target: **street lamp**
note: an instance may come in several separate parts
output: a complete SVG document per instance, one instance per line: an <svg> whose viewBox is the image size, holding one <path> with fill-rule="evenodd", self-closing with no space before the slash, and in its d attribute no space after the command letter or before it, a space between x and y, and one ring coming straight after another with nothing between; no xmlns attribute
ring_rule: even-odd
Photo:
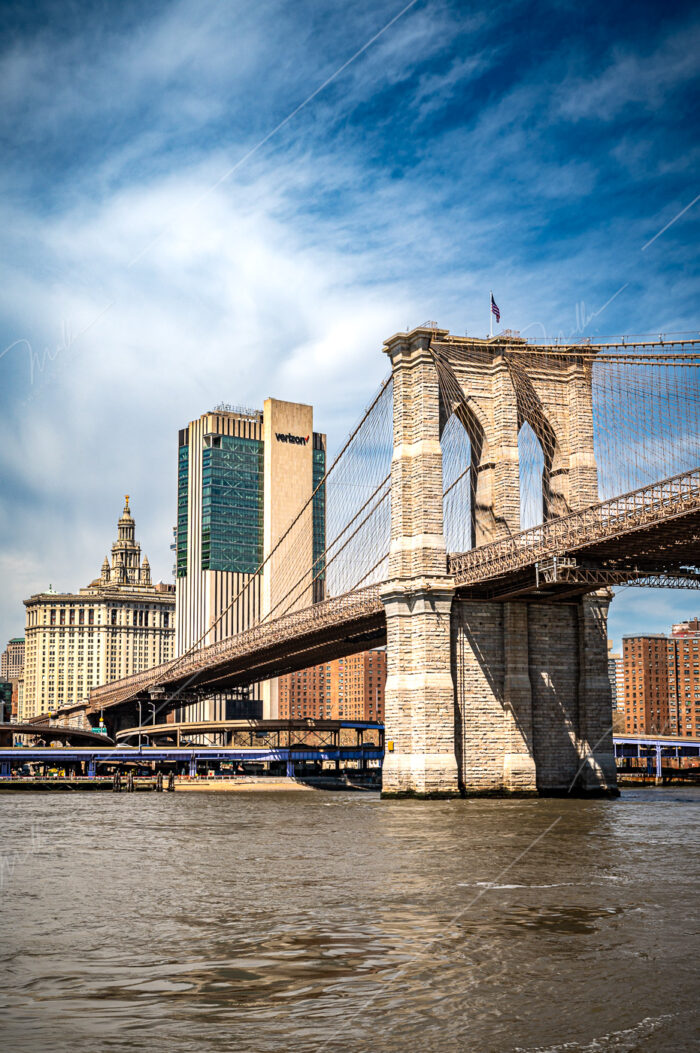
<svg viewBox="0 0 700 1053"><path fill-rule="evenodd" d="M156 707L154 701L148 701L147 704L151 708L152 712L152 723L155 727L156 719ZM149 743L152 747L152 739L150 739Z"/></svg>
<svg viewBox="0 0 700 1053"><path fill-rule="evenodd" d="M138 705L139 717L138 747L140 751L141 748L141 736L142 714L142 704L140 698L137 702Z"/></svg>

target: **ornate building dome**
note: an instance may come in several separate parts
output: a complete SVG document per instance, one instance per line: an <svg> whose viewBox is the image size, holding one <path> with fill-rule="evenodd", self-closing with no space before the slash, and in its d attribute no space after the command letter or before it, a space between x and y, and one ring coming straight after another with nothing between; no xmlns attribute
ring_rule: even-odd
<svg viewBox="0 0 700 1053"><path fill-rule="evenodd" d="M112 545L112 554L110 580L111 584L143 584L144 580L141 575L141 551L140 546L135 540L135 523L130 511L129 502L129 495L125 495L125 507L118 522L118 539ZM150 568L147 575L150 584Z"/></svg>

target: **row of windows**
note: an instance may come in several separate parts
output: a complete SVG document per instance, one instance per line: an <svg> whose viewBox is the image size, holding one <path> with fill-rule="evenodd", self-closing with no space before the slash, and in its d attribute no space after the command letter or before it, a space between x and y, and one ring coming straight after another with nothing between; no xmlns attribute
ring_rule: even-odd
<svg viewBox="0 0 700 1053"><path fill-rule="evenodd" d="M57 610L51 609L49 613L49 623L52 627L57 624ZM76 611L74 607L71 607L68 612L68 625L75 625L75 617ZM95 613L94 609L88 609L87 614L87 624L92 626L95 622ZM85 624L85 608L78 608L78 619L77 624L81 625ZM66 625L66 609L61 609L58 613L59 616L58 625Z"/></svg>
<svg viewBox="0 0 700 1053"><path fill-rule="evenodd" d="M187 556L188 522L187 510L188 504L189 458L189 445L184 445L179 448L178 463L178 517L176 535L176 570L178 578L187 574Z"/></svg>
<svg viewBox="0 0 700 1053"><path fill-rule="evenodd" d="M202 500L201 538L202 544L202 569L251 574L257 570L263 559L263 503L264 447L262 440L223 435L206 437L202 458L201 496ZM188 525L189 445L179 447L178 474L178 516L176 536L176 572L178 577L186 576L187 570ZM322 582L325 576L325 485L314 495L312 520L314 579ZM325 450L312 450L312 484L315 491L325 474Z"/></svg>
<svg viewBox="0 0 700 1053"><path fill-rule="evenodd" d="M263 492L264 452L262 441L236 436L217 436L221 443L204 449L202 456L202 569L251 574L257 570L263 559Z"/></svg>
<svg viewBox="0 0 700 1053"><path fill-rule="evenodd" d="M132 626L147 627L150 625L157 628L157 611L153 611L149 621L149 611L142 609L132 610ZM170 612L166 611L162 613L161 628L170 628ZM110 610L110 625L115 626L119 624L117 607ZM129 613L127 609L125 612L125 622L120 624L129 624Z"/></svg>

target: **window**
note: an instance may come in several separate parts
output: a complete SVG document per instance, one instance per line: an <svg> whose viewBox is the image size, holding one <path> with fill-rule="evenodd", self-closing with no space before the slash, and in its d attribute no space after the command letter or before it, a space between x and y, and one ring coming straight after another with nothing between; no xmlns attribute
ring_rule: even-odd
<svg viewBox="0 0 700 1053"><path fill-rule="evenodd" d="M240 573L254 573L262 560L263 526L263 443L259 440L233 436L221 436L221 446L205 448L202 455L202 568Z"/></svg>
<svg viewBox="0 0 700 1053"><path fill-rule="evenodd" d="M325 474L326 464L326 458L325 449L314 449L312 456L312 485L314 493L312 507L313 568L313 576L318 584L314 587L314 599L321 599L323 594L323 582L325 577L326 519L326 501L325 484L319 486Z"/></svg>
<svg viewBox="0 0 700 1053"><path fill-rule="evenodd" d="M175 543L176 547L176 557L177 577L186 576L187 572L188 507L189 451L188 444L179 446L178 467L178 514Z"/></svg>

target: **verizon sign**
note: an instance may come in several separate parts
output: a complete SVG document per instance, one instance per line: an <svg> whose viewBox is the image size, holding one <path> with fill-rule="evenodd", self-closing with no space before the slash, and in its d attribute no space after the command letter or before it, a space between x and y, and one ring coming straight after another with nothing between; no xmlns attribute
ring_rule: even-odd
<svg viewBox="0 0 700 1053"><path fill-rule="evenodd" d="M291 433L274 433L277 441L305 446L308 443L310 435L305 437L294 435Z"/></svg>

